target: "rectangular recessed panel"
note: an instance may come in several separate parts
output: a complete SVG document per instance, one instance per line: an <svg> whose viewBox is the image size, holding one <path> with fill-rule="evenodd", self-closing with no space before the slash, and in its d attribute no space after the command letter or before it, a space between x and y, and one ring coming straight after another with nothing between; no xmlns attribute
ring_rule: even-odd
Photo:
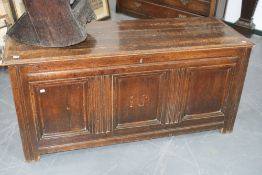
<svg viewBox="0 0 262 175"><path fill-rule="evenodd" d="M115 111L116 125L125 125L131 126L130 123L136 123L153 124L149 121L157 120L157 116L158 106L160 102L159 96L161 73L151 73L147 74L141 74L127 75L119 76L115 78L115 83L116 89L115 98L116 107Z"/></svg>
<svg viewBox="0 0 262 175"><path fill-rule="evenodd" d="M81 130L85 128L84 102L84 85L79 83L80 84L55 85L51 86L45 85L36 88L36 92L38 95L38 101L37 103L38 109L37 109L40 113L40 120L42 127L42 132L45 136L45 134L51 135L56 133L73 131L77 131Z"/></svg>
<svg viewBox="0 0 262 175"><path fill-rule="evenodd" d="M188 92L186 108L186 115L204 114L216 112L221 110L222 108L224 97L226 96L228 87L230 82L228 81L230 70L230 68L219 67L214 66L214 67L203 68L205 67L190 69L188 73L189 79Z"/></svg>

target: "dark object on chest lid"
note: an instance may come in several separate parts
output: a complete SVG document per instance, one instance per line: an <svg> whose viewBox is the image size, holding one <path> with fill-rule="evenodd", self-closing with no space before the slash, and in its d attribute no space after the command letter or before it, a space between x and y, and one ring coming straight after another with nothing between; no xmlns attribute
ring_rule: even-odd
<svg viewBox="0 0 262 175"><path fill-rule="evenodd" d="M89 0L28 0L24 0L26 11L16 23L11 27L7 33L9 36L19 42L34 45L46 47L64 47L76 44L81 42L85 40L87 36L86 24L95 18L95 14L91 8Z"/></svg>

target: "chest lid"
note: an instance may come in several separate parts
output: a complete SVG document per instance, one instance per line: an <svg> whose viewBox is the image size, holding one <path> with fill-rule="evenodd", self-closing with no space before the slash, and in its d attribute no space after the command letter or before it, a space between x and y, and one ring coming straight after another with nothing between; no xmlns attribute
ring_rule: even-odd
<svg viewBox="0 0 262 175"><path fill-rule="evenodd" d="M8 65L17 64L33 63L59 61L83 59L101 59L101 57L116 56L125 56L147 54L173 52L178 52L188 50L207 50L220 48L245 47L252 47L253 43L216 18L187 18L185 19L157 19L137 20L115 21L107 21L93 22L87 25L88 35L85 41L79 44L73 46L62 48L45 48L18 43L10 38L7 37L4 55L4 64Z"/></svg>

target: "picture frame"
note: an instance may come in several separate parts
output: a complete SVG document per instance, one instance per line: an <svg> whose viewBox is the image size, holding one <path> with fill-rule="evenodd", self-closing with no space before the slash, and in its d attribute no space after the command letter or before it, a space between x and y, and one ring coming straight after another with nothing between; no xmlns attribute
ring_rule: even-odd
<svg viewBox="0 0 262 175"><path fill-rule="evenodd" d="M110 16L109 4L108 0L90 0L91 7L93 10L96 16L96 20L103 20L111 17Z"/></svg>
<svg viewBox="0 0 262 175"><path fill-rule="evenodd" d="M14 10L17 20L18 19L22 16L25 11L25 7L23 1L24 0L10 0L13 2Z"/></svg>
<svg viewBox="0 0 262 175"><path fill-rule="evenodd" d="M0 66L3 66L2 61L2 56L4 45L6 33L8 29L14 22L13 11L12 11L10 2L7 0L0 0Z"/></svg>
<svg viewBox="0 0 262 175"><path fill-rule="evenodd" d="M15 22L14 12L12 7L13 7L9 0L0 0L0 19L2 24L3 20L6 24L6 26L9 26Z"/></svg>

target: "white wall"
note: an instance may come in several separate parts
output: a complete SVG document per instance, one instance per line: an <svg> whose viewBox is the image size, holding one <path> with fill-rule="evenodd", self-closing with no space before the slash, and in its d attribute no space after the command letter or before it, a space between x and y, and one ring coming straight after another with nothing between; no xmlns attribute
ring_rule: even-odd
<svg viewBox="0 0 262 175"><path fill-rule="evenodd" d="M4 37L7 31L7 27L3 28L1 28L0 31L0 50L1 48L2 47L4 46Z"/></svg>
<svg viewBox="0 0 262 175"><path fill-rule="evenodd" d="M258 2L256 10L254 16L254 22L256 25L256 29L257 29L262 31L262 1L260 0L258 1L260 2Z"/></svg>
<svg viewBox="0 0 262 175"><path fill-rule="evenodd" d="M228 0L227 10L226 11L225 20L232 23L236 22L239 18L240 17L241 9L242 0ZM258 4L257 5L255 13L253 17L254 17L254 19L253 21L256 26L256 29L262 31L262 0L259 0Z"/></svg>

